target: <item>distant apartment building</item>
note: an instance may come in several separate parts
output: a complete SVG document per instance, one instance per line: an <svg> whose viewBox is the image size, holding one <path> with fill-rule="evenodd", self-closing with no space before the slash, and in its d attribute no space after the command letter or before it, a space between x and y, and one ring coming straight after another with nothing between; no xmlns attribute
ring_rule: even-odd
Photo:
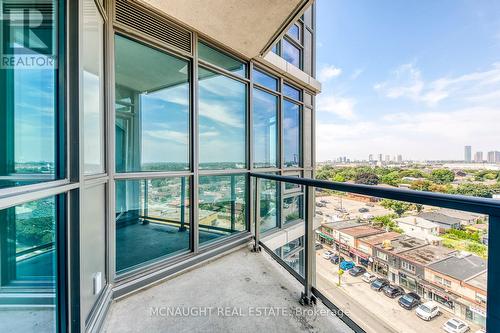
<svg viewBox="0 0 500 333"><path fill-rule="evenodd" d="M402 163L403 160L402 155L398 154L400 155L397 155L397 161L398 163Z"/></svg>
<svg viewBox="0 0 500 333"><path fill-rule="evenodd" d="M385 155L385 162L388 163L390 162L390 155Z"/></svg>
<svg viewBox="0 0 500 333"><path fill-rule="evenodd" d="M488 163L499 163L500 161L500 151L489 151L487 155L487 159Z"/></svg>
<svg viewBox="0 0 500 333"><path fill-rule="evenodd" d="M474 158L474 162L478 163L482 163L484 161L483 157L483 153L482 151L478 151L477 153L476 151Z"/></svg>
<svg viewBox="0 0 500 333"><path fill-rule="evenodd" d="M372 162L373 160L373 155L371 154L370 153L368 158L369 162Z"/></svg>
<svg viewBox="0 0 500 333"><path fill-rule="evenodd" d="M466 146L465 145L464 152L464 158L465 162L469 163L472 162L472 149L470 145Z"/></svg>

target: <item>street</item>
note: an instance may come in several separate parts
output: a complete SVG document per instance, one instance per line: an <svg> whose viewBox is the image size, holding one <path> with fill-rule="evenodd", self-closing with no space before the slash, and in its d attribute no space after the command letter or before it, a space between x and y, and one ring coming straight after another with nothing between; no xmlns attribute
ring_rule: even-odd
<svg viewBox="0 0 500 333"><path fill-rule="evenodd" d="M387 297L381 292L377 292L371 289L369 284L362 281L361 276L357 277L352 276L346 272L341 276L341 286L337 286L338 278L338 266L323 258L322 255L326 249L324 249L316 252L316 276L317 286L319 290L331 299L333 303L343 310L367 332L382 332L425 333L444 332L442 325L453 316L443 310L441 315L427 322L417 317L414 310L406 310L399 306L397 301L398 297L391 299ZM475 332L479 327L468 323L471 328L471 332Z"/></svg>

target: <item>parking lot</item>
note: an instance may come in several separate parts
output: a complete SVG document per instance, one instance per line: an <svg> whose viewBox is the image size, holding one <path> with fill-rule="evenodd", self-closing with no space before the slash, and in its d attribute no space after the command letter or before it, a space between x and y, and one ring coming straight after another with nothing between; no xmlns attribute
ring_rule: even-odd
<svg viewBox="0 0 500 333"><path fill-rule="evenodd" d="M368 332L393 332L414 333L445 332L442 328L443 324L449 319L454 316L443 310L441 315L427 322L419 318L415 315L415 310L406 310L398 305L398 297L391 299L387 297L381 292L377 292L371 289L369 284L362 281L361 276L357 277L352 276L346 272L341 277L341 283L340 288L337 284L338 280L338 266L323 258L322 255L327 249L323 249L316 252L316 278L318 289L325 294L340 308L348 313L348 315ZM475 325L468 323L471 328L470 332L475 332L479 327Z"/></svg>
<svg viewBox="0 0 500 333"><path fill-rule="evenodd" d="M371 203L367 204L366 202L349 199L341 196L318 196L315 201L321 205L325 204L325 207L316 207L316 212L320 211L322 215L339 216L343 214L348 214L348 218L353 219L359 218L363 219L369 216L373 216L373 217L386 215L391 213L391 211L381 206L377 203ZM366 212L360 212L359 209L366 210Z"/></svg>

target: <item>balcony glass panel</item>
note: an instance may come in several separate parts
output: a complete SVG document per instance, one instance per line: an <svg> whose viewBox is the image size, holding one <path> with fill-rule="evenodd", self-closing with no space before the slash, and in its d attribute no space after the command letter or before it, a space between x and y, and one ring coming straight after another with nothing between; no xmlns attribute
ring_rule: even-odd
<svg viewBox="0 0 500 333"><path fill-rule="evenodd" d="M301 68L301 51L298 47L294 45L285 38L283 39L282 40L282 56L285 60L298 68Z"/></svg>
<svg viewBox="0 0 500 333"><path fill-rule="evenodd" d="M290 196L283 199L283 205L282 218L284 224L304 219L304 213L303 194L298 195Z"/></svg>
<svg viewBox="0 0 500 333"><path fill-rule="evenodd" d="M0 327L0 332L28 332L35 331L54 332L55 328L57 308L53 307L55 303L56 265L57 261L56 230L58 222L57 212L61 209L57 207L58 197L50 197L30 202L0 211L0 242L1 246L0 263L2 267L0 285L0 298L2 298L2 305Z"/></svg>
<svg viewBox="0 0 500 333"><path fill-rule="evenodd" d="M116 82L115 93L116 115L115 123L116 133L116 172L163 171L172 171L187 170L189 166L189 119L190 101L189 62L118 35L115 38L115 76Z"/></svg>
<svg viewBox="0 0 500 333"><path fill-rule="evenodd" d="M284 167L299 167L301 159L300 142L300 106L294 103L285 100L283 104L283 138L284 160Z"/></svg>
<svg viewBox="0 0 500 333"><path fill-rule="evenodd" d="M84 136L84 172L87 174L104 173L104 105L103 82L103 58L104 54L103 33L103 20L93 0L87 0L83 2L83 47L82 51L83 75L83 104L84 122L83 126Z"/></svg>
<svg viewBox="0 0 500 333"><path fill-rule="evenodd" d="M278 144L277 140L278 132L277 120L278 116L278 105L279 101L278 97L258 89L253 89L253 126L254 168L270 167L277 167L277 158Z"/></svg>
<svg viewBox="0 0 500 333"><path fill-rule="evenodd" d="M278 226L278 209L279 211L278 188L279 184L275 181L262 179L260 182L260 224L260 232L264 232L272 229Z"/></svg>
<svg viewBox="0 0 500 333"><path fill-rule="evenodd" d="M199 176L199 202L198 206L199 214L199 243L203 244L229 235L247 230L247 184L246 175L223 175L219 176Z"/></svg>
<svg viewBox="0 0 500 333"><path fill-rule="evenodd" d="M2 12L3 16L1 33L2 37L2 63L0 67L0 188L12 187L50 181L61 177L64 158L56 159L63 143L58 140L60 133L64 133L63 125L57 126L59 115L57 99L58 84L56 79L58 71L57 66L57 7L58 1L44 1L43 4L20 2L8 3L2 2ZM37 25L22 24L22 13L29 12L44 13L37 18ZM9 21L8 16L15 19Z"/></svg>
<svg viewBox="0 0 500 333"><path fill-rule="evenodd" d="M234 58L203 43L199 41L198 46L198 55L201 60L205 61L222 68L233 73L241 76L246 77L246 64Z"/></svg>
<svg viewBox="0 0 500 333"><path fill-rule="evenodd" d="M190 189L188 177L173 177L169 178L131 180L120 180L116 182L116 268L118 272L137 267L156 260L172 256L189 250L190 238L189 193Z"/></svg>
<svg viewBox="0 0 500 333"><path fill-rule="evenodd" d="M246 123L247 101L247 86L243 83L228 77L200 67L199 72L199 150L199 169L238 169L246 167Z"/></svg>

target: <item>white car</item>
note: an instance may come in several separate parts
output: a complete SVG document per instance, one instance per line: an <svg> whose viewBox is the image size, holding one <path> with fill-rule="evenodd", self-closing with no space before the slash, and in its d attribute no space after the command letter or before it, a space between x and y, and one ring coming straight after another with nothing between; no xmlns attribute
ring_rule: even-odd
<svg viewBox="0 0 500 333"><path fill-rule="evenodd" d="M367 272L365 272L362 277L362 280L367 283L371 283L377 278L374 274Z"/></svg>
<svg viewBox="0 0 500 333"><path fill-rule="evenodd" d="M466 332L470 330L470 328L466 323L461 320L456 318L452 318L447 321L443 326L444 331L448 332L449 333L462 333Z"/></svg>
<svg viewBox="0 0 500 333"><path fill-rule="evenodd" d="M418 306L416 310L416 315L420 318L429 321L440 314L440 312L439 308L436 303L435 303L431 301L425 303Z"/></svg>
<svg viewBox="0 0 500 333"><path fill-rule="evenodd" d="M474 333L486 333L486 330L482 328L478 330Z"/></svg>
<svg viewBox="0 0 500 333"><path fill-rule="evenodd" d="M331 251L328 251L324 252L322 256L323 258L328 260L333 254L333 252Z"/></svg>

